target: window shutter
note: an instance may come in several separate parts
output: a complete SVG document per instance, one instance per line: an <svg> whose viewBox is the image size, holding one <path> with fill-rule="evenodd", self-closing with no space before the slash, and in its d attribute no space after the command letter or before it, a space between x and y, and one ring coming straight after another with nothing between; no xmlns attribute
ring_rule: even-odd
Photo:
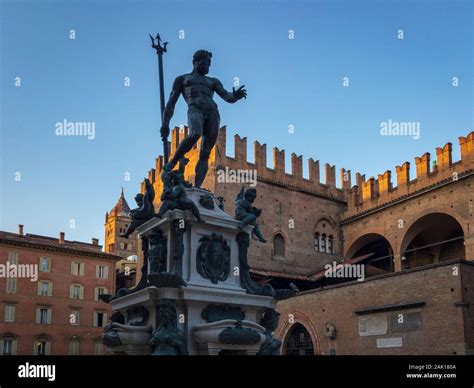
<svg viewBox="0 0 474 388"><path fill-rule="evenodd" d="M80 271L79 275L81 276L85 276L84 275L85 264L84 263L80 263Z"/></svg>
<svg viewBox="0 0 474 388"><path fill-rule="evenodd" d="M94 300L97 301L98 301L99 289L97 286L94 291Z"/></svg>
<svg viewBox="0 0 474 388"><path fill-rule="evenodd" d="M72 272L69 272L73 275L76 275L75 270L75 262L71 262L70 265L71 265L71 269L70 271Z"/></svg>
<svg viewBox="0 0 474 388"><path fill-rule="evenodd" d="M54 283L50 282L48 284L48 296L52 296L53 290L53 284Z"/></svg>
<svg viewBox="0 0 474 388"><path fill-rule="evenodd" d="M17 355L17 342L18 341L14 340L12 342L12 355Z"/></svg>
<svg viewBox="0 0 474 388"><path fill-rule="evenodd" d="M96 265L96 278L99 278L99 265Z"/></svg>
<svg viewBox="0 0 474 388"><path fill-rule="evenodd" d="M47 310L47 323L50 324L51 324L52 320L52 310L53 309L49 308Z"/></svg>
<svg viewBox="0 0 474 388"><path fill-rule="evenodd" d="M4 344L4 340L0 340L0 355L3 355Z"/></svg>
<svg viewBox="0 0 474 388"><path fill-rule="evenodd" d="M93 326L96 327L97 327L97 312L94 312L93 315Z"/></svg>
<svg viewBox="0 0 474 388"><path fill-rule="evenodd" d="M80 286L80 294L79 298L82 299L84 299L84 287L82 286Z"/></svg>
<svg viewBox="0 0 474 388"><path fill-rule="evenodd" d="M72 299L73 299L73 289L74 287L71 283L70 287L70 291L69 298Z"/></svg>
<svg viewBox="0 0 474 388"><path fill-rule="evenodd" d="M37 283L37 295L41 295L41 286L42 282L41 281Z"/></svg>
<svg viewBox="0 0 474 388"><path fill-rule="evenodd" d="M51 349L51 345L50 341L46 341L45 352L46 355L50 355Z"/></svg>
<svg viewBox="0 0 474 388"><path fill-rule="evenodd" d="M40 312L40 308L37 308L36 311L36 323L40 323L40 317L41 313Z"/></svg>
<svg viewBox="0 0 474 388"><path fill-rule="evenodd" d="M105 326L107 324L108 320L107 314L106 311L103 315L103 326Z"/></svg>
<svg viewBox="0 0 474 388"><path fill-rule="evenodd" d="M108 279L108 272L109 268L108 265L106 266L104 266L104 278L107 279Z"/></svg>

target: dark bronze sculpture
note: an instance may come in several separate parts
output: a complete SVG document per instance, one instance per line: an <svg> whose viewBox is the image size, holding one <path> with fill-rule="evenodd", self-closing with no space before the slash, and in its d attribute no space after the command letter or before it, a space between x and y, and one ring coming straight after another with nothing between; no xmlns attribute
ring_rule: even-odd
<svg viewBox="0 0 474 388"><path fill-rule="evenodd" d="M150 275L163 272L166 270L167 248L167 239L163 235L160 229L153 229L148 237L149 241L149 248L148 255L150 267Z"/></svg>
<svg viewBox="0 0 474 388"><path fill-rule="evenodd" d="M158 213L155 216L161 219L167 211L175 209L186 210L190 210L200 223L205 221L201 217L199 210L194 202L187 197L184 181L184 168L179 170L167 171L163 170L162 176L163 186L163 191L161 197L162 203Z"/></svg>
<svg viewBox="0 0 474 388"><path fill-rule="evenodd" d="M145 194L140 193L135 196L135 200L138 206L138 208L130 210L132 220L125 233L119 235L122 237L127 238L133 233L136 228L152 218L154 215L154 207L153 203L155 195L153 186L149 180L146 178L144 179L145 185Z"/></svg>
<svg viewBox="0 0 474 388"><path fill-rule="evenodd" d="M158 319L157 328L153 331L151 341L148 343L154 347L152 355L188 355L184 334L177 328L177 316L174 301L169 299L161 299L157 306L159 316Z"/></svg>
<svg viewBox="0 0 474 388"><path fill-rule="evenodd" d="M200 245L197 251L197 257L196 264L198 273L203 277L209 279L213 284L217 284L220 281L224 281L228 278L230 270L230 247L225 240L222 234L212 233L211 235L200 238Z"/></svg>
<svg viewBox="0 0 474 388"><path fill-rule="evenodd" d="M163 123L161 129L161 138L167 138L169 131L169 123L174 113L174 109L179 96L182 95L188 106L188 120L189 134L180 144L173 157L163 168L170 172L181 158L186 155L202 135L202 140L199 160L196 166L195 175L195 187L199 188L203 182L208 169L208 160L212 149L216 142L220 125L220 117L217 105L213 99L214 91L226 102L233 103L246 97L246 91L243 86L231 92L226 91L218 79L207 76L211 62L212 53L205 50L197 50L193 57L193 69L191 73L178 76L173 83L171 94L163 115Z"/></svg>
<svg viewBox="0 0 474 388"><path fill-rule="evenodd" d="M266 339L264 343L261 346L257 355L280 355L280 349L282 342L278 339L273 337L274 332L278 326L280 315L278 312L273 309L266 309L263 313L261 321L261 325L266 329L265 333Z"/></svg>
<svg viewBox="0 0 474 388"><path fill-rule="evenodd" d="M243 231L246 225L250 225L254 226L253 230L253 234L258 238L260 242L266 242L266 240L261 233L256 220L261 214L262 210L257 208L253 207L253 203L257 197L257 193L255 189L249 189L245 191L245 187L243 187L239 193L236 198L235 203L235 218L240 221L239 229Z"/></svg>

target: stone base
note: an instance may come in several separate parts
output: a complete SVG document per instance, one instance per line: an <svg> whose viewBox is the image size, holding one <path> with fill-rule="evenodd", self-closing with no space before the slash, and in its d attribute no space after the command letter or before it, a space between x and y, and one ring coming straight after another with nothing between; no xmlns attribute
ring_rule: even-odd
<svg viewBox="0 0 474 388"><path fill-rule="evenodd" d="M149 345L134 345L128 344L130 345L116 346L118 347L108 348L107 346L107 354L110 355L150 355L151 353L151 349Z"/></svg>

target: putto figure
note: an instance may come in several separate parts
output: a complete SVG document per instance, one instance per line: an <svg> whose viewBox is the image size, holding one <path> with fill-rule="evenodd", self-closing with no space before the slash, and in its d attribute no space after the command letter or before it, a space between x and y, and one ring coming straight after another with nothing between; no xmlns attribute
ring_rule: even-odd
<svg viewBox="0 0 474 388"><path fill-rule="evenodd" d="M144 223L150 219L154 216L154 207L153 203L155 195L153 186L149 180L146 178L144 179L145 185L145 194L138 193L135 197L135 200L138 206L138 208L131 210L131 218L132 220L125 233L119 235L127 239L131 233L132 234L136 228Z"/></svg>
<svg viewBox="0 0 474 388"><path fill-rule="evenodd" d="M244 85L229 93L218 79L207 76L211 62L212 53L205 50L197 50L193 57L193 69L191 73L178 76L173 83L171 94L163 115L163 123L161 129L161 137L167 138L169 131L169 123L174 113L174 109L179 96L182 95L188 106L188 120L189 134L180 144L172 158L163 168L170 172L177 163L197 142L202 135L202 140L199 159L195 171L195 187L199 188L203 182L208 169L208 160L212 149L216 142L220 125L220 117L217 105L213 99L214 91L226 102L233 103L247 96Z"/></svg>
<svg viewBox="0 0 474 388"><path fill-rule="evenodd" d="M154 217L162 218L167 211L175 209L186 210L190 210L199 222L204 222L196 205L192 200L187 197L185 186L183 180L183 173L179 170L175 170L168 172L163 172L162 175L163 185L164 189L161 198L162 203L158 213Z"/></svg>
<svg viewBox="0 0 474 388"><path fill-rule="evenodd" d="M256 189L249 189L245 191L245 187L243 187L239 193L236 198L235 203L235 218L240 221L239 228L242 231L246 225L250 225L254 226L253 233L259 240L259 241L263 243L267 241L263 236L256 221L257 218L261 215L262 209L259 209L253 206L253 202L254 202L257 196Z"/></svg>

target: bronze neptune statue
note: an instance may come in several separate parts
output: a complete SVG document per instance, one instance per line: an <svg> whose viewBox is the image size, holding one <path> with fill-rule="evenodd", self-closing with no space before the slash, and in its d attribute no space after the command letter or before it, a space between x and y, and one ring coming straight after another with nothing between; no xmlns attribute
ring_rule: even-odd
<svg viewBox="0 0 474 388"><path fill-rule="evenodd" d="M205 50L197 50L193 57L193 72L176 77L174 82L169 100L164 111L161 132L162 138L167 138L169 131L169 123L174 113L174 109L179 96L182 95L188 106L188 120L189 134L180 144L172 158L163 168L170 172L178 162L197 142L202 135L202 140L199 159L196 165L194 186L199 188L204 181L208 168L208 160L212 149L216 142L220 125L220 117L217 105L213 99L214 92L218 94L223 100L229 103L233 103L247 96L243 85L229 93L218 79L207 76L211 62L212 53Z"/></svg>

